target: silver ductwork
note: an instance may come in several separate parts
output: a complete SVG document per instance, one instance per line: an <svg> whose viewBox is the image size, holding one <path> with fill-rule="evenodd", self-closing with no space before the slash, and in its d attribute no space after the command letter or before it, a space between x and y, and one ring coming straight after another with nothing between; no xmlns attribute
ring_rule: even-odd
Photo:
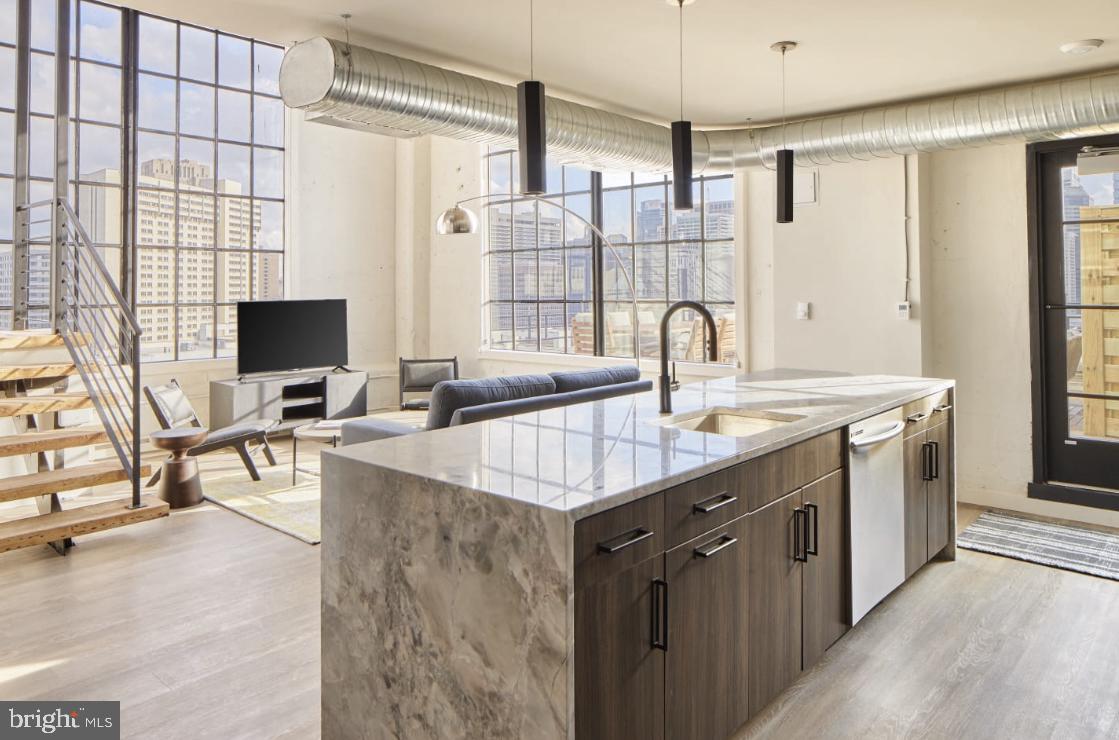
<svg viewBox="0 0 1119 740"><path fill-rule="evenodd" d="M1033 141L1119 132L1119 71L1111 70L1087 75L948 96L797 121L786 125L722 130L693 130L693 160L696 174L726 172L736 167L773 166L776 150L784 145L795 150L797 165L819 165L1016 141ZM319 36L290 48L280 70L280 87L285 103L322 122L401 136L436 135L497 145L515 145L517 136L516 91L514 87ZM667 127L548 96L546 109L549 153L562 161L603 169L670 171L672 166L670 131Z"/></svg>

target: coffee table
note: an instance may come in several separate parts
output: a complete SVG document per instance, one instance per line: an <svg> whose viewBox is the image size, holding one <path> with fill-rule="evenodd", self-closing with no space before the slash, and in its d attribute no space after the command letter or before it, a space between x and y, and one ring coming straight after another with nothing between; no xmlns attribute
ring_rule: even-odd
<svg viewBox="0 0 1119 740"><path fill-rule="evenodd" d="M341 430L339 426L332 426L324 428L319 428L319 422L315 422L296 427L293 431L293 446L292 485L296 484L297 472L302 472L319 477L320 471L298 467L298 440L312 441L336 447L341 435Z"/></svg>

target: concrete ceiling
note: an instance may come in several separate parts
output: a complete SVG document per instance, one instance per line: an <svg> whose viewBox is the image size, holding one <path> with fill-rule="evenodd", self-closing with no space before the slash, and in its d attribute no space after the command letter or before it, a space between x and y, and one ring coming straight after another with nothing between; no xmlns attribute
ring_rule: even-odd
<svg viewBox="0 0 1119 740"><path fill-rule="evenodd" d="M787 57L788 111L790 118L961 90L1119 66L1119 1L1083 0L1073 3L1033 0L700 0L684 9L685 115L703 127L772 121L780 117L779 55L768 49L772 42L791 38L801 45ZM512 81L528 76L528 0L278 0L198 0L188 5L176 0L146 0L137 7L287 44L320 33L342 37L341 13L350 12L354 41L498 80ZM678 116L677 10L662 0L536 0L536 74L553 94L658 121L670 121ZM1104 38L1104 47L1083 57L1061 54L1059 44L1083 38Z"/></svg>

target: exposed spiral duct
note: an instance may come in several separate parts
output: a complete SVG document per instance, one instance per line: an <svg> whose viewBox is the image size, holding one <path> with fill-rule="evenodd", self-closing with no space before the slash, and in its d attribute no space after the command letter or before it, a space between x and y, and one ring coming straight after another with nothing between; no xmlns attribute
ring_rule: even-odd
<svg viewBox="0 0 1119 740"><path fill-rule="evenodd" d="M776 151L782 142L795 151L798 165L819 165L1014 141L1033 141L1119 132L1119 71L1112 71L948 96L809 119L778 126L692 132L695 174L726 172L736 167L773 166ZM288 49L280 71L280 89L286 104L312 113L325 122L401 136L432 134L483 143L515 146L517 138L516 88L319 36ZM549 153L564 161L596 168L668 172L672 167L671 135L667 127L548 96L546 109Z"/></svg>

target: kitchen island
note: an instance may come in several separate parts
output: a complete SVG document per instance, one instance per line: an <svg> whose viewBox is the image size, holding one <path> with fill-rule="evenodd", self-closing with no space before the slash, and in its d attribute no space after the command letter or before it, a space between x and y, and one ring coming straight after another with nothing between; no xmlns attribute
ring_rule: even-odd
<svg viewBox="0 0 1119 740"><path fill-rule="evenodd" d="M952 380L774 371L687 385L673 394L674 415L662 417L655 392L621 397L327 451L323 456L322 669L323 737L330 738L422 738L725 737L776 696L846 631L850 621L846 467L848 425L896 409L921 452L905 481L906 570L933 557L954 558L955 510L951 445L936 454L938 488L932 476L934 430L951 435Z"/></svg>

